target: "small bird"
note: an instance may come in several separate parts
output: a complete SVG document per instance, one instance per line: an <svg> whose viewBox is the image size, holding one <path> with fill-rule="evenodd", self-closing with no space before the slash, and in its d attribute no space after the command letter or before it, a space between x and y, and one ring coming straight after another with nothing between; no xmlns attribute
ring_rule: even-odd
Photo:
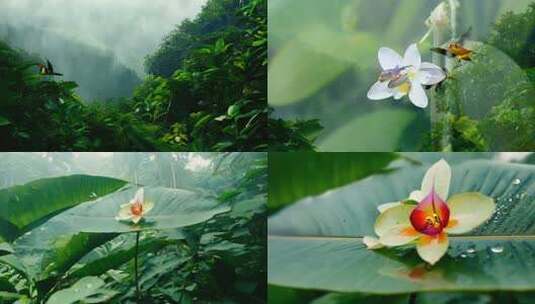
<svg viewBox="0 0 535 304"><path fill-rule="evenodd" d="M434 48L431 48L431 51L441 54L445 56L454 57L461 60L468 61L472 61L473 50L468 49L463 46L465 41L469 36L471 31L470 27L467 32L460 36L460 38L455 41L450 42L446 48L442 48L438 47Z"/></svg>
<svg viewBox="0 0 535 304"><path fill-rule="evenodd" d="M54 69L50 61L47 58L46 63L47 61L47 65L42 64L40 63L36 65L39 67L40 73L41 75L54 76L63 76L63 74L57 73L54 72Z"/></svg>

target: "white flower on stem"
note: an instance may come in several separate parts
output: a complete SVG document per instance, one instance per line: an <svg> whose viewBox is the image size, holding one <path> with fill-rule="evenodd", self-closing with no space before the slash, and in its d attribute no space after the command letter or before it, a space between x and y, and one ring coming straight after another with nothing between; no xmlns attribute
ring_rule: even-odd
<svg viewBox="0 0 535 304"><path fill-rule="evenodd" d="M423 85L435 85L442 81L446 78L446 74L441 68L434 64L421 61L421 56L416 44L412 44L407 49L403 57L393 50L386 47L379 48L378 57L382 70L379 80L373 85L368 92L367 97L371 100L380 100L392 97L397 100L407 95L412 103L417 107L424 108L428 106L428 98L424 89Z"/></svg>
<svg viewBox="0 0 535 304"><path fill-rule="evenodd" d="M449 245L448 235L463 234L469 232L489 219L495 211L495 204L493 199L476 192L456 194L448 198L451 176L451 169L445 160L441 160L428 169L423 179L420 190L416 190L410 193L410 198L401 202L383 204L378 207L380 214L376 220L374 228L378 238L367 236L363 238L363 243L370 249L378 249L384 247L390 247L403 246L412 244L416 246L417 253L424 260L432 265L439 261L446 253Z"/></svg>
<svg viewBox="0 0 535 304"><path fill-rule="evenodd" d="M438 28L448 26L450 21L449 15L450 13L448 9L448 4L445 2L441 2L431 13L430 15L425 22L425 23L429 28L438 27Z"/></svg>
<svg viewBox="0 0 535 304"><path fill-rule="evenodd" d="M144 188L140 188L136 193L134 198L128 203L120 206L121 208L118 214L115 219L119 221L127 221L131 220L135 225L153 208L154 204L150 202L144 200Z"/></svg>

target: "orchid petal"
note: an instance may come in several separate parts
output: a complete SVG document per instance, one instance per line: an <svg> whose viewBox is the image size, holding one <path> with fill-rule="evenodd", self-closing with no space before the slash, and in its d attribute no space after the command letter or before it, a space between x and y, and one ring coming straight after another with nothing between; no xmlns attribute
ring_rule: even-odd
<svg viewBox="0 0 535 304"><path fill-rule="evenodd" d="M378 56L379 62L383 70L387 70L396 68L397 67L401 67L402 63L402 58L398 53L391 49L386 47L382 47L379 49Z"/></svg>
<svg viewBox="0 0 535 304"><path fill-rule="evenodd" d="M384 234L380 236L379 241L382 244L386 246L399 246L407 244L422 236L423 235L416 231L413 227L409 226L402 227L396 227L392 228L384 233Z"/></svg>
<svg viewBox="0 0 535 304"><path fill-rule="evenodd" d="M382 82L378 81L372 85L367 94L368 99L373 100L380 100L392 97L392 91L388 86L388 82Z"/></svg>
<svg viewBox="0 0 535 304"><path fill-rule="evenodd" d="M382 213L387 210L394 207L401 205L401 202L391 202L389 203L385 203L378 206L377 205L377 210L381 213Z"/></svg>
<svg viewBox="0 0 535 304"><path fill-rule="evenodd" d="M425 197L426 196L425 193L419 190L415 190L410 193L409 198L410 200L414 200L418 202L422 201Z"/></svg>
<svg viewBox="0 0 535 304"><path fill-rule="evenodd" d="M446 203L437 195L435 191L431 191L414 209L410 215L410 221L413 227L418 231L427 235L439 235L449 223L450 212Z"/></svg>
<svg viewBox="0 0 535 304"><path fill-rule="evenodd" d="M437 262L444 256L447 251L449 244L448 236L444 233L436 236L424 236L420 238L416 246L417 252L421 258L433 266Z"/></svg>
<svg viewBox="0 0 535 304"><path fill-rule="evenodd" d="M439 83L446 78L446 73L439 67L431 63L425 62L421 64L420 68L417 72L415 77L417 81L424 85L434 85Z"/></svg>
<svg viewBox="0 0 535 304"><path fill-rule="evenodd" d="M406 49L402 63L403 66L411 66L417 69L420 67L421 61L421 56L416 44L412 44Z"/></svg>
<svg viewBox="0 0 535 304"><path fill-rule="evenodd" d="M432 165L427 171L422 181L421 190L422 192L427 194L434 190L442 200L447 200L451 178L451 169L447 162L443 158L441 160Z"/></svg>
<svg viewBox="0 0 535 304"><path fill-rule="evenodd" d="M401 204L395 207L389 208L380 214L377 218L374 227L375 233L380 237L394 228L403 228L410 227L411 225L409 217L415 206Z"/></svg>
<svg viewBox="0 0 535 304"><path fill-rule="evenodd" d="M460 234L469 232L489 219L493 214L496 207L493 199L476 192L467 193L457 194L453 196L448 200L448 204L451 214L451 219L446 231L451 234Z"/></svg>
<svg viewBox="0 0 535 304"><path fill-rule="evenodd" d="M144 188L140 188L136 193L134 199L135 203L136 202L142 203L144 200Z"/></svg>
<svg viewBox="0 0 535 304"><path fill-rule="evenodd" d="M366 245L368 249L377 249L385 247L383 246L385 245L381 244L377 238L369 236L364 236L362 242Z"/></svg>
<svg viewBox="0 0 535 304"><path fill-rule="evenodd" d="M425 91L421 85L418 81L412 81L411 88L409 93L409 97L412 103L416 106L422 108L426 108L428 104L428 98Z"/></svg>
<svg viewBox="0 0 535 304"><path fill-rule="evenodd" d="M154 203L149 201L145 201L147 202L142 203L142 206L143 214L147 214L154 206Z"/></svg>
<svg viewBox="0 0 535 304"><path fill-rule="evenodd" d="M117 216L116 217L117 220L127 220L131 218L132 216L131 212L130 211L130 204L124 204L126 205L122 205L121 209L119 211Z"/></svg>

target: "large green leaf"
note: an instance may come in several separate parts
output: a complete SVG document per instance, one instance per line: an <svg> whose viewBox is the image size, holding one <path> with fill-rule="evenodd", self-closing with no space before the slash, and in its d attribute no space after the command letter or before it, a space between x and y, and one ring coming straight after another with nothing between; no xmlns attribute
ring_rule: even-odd
<svg viewBox="0 0 535 304"><path fill-rule="evenodd" d="M400 142L405 131L418 115L418 113L409 110L399 109L385 109L359 115L351 121L334 131L321 141L320 146L321 151L349 152L356 151L375 151L379 152L386 151L395 151L399 150ZM377 102L392 102L388 100ZM373 102L367 100L361 102Z"/></svg>
<svg viewBox="0 0 535 304"><path fill-rule="evenodd" d="M411 190L418 189L426 167L417 168L408 167L387 175L373 176L367 179L330 192L326 195L307 199L292 206L271 217L268 223L268 279L270 284L298 288L330 290L334 291L388 294L423 291L456 290L476 291L483 290L535 290L535 273L527 270L535 266L535 167L530 165L504 164L486 161L469 161L453 167L453 178L449 193L480 192L495 199L498 209L489 221L469 234L450 238L450 247L446 256L432 268L426 267L413 249L385 250L374 251L366 249L362 242L361 236L374 235L373 226L378 213L376 209L379 204L406 198Z"/></svg>
<svg viewBox="0 0 535 304"><path fill-rule="evenodd" d="M297 41L290 41L280 50L276 54L269 62L268 81L268 96L270 106L282 106L291 104L302 100L316 93L351 67L347 62L332 57L327 54L321 53L306 47Z"/></svg>
<svg viewBox="0 0 535 304"><path fill-rule="evenodd" d="M145 198L154 202L154 207L140 224L135 226L128 222L119 222L115 218L121 205L133 198L138 187L132 186L126 186L121 190L96 200L84 203L61 213L40 226L17 239L13 246L16 254L27 268L29 274L39 280L44 280L49 277L54 277L65 272L93 249L114 238L118 233L152 229L168 229L196 224L209 219L215 215L229 210L228 206L219 204L215 199L209 199L190 191L162 188L145 187ZM43 289L48 288L45 281Z"/></svg>
<svg viewBox="0 0 535 304"><path fill-rule="evenodd" d="M21 186L17 186L0 190L0 227L5 225L6 229L0 230L0 236L8 240L12 240L21 234L61 211L87 201L93 200L104 195L115 191L124 186L127 182L121 180L105 177L81 175L68 176L42 179L25 184Z"/></svg>
<svg viewBox="0 0 535 304"><path fill-rule="evenodd" d="M84 303L100 303L105 302L117 294L114 290L103 289L105 282L101 279L97 277L84 277L69 288L58 291L51 295L46 304L70 304L83 302Z"/></svg>
<svg viewBox="0 0 535 304"><path fill-rule="evenodd" d="M138 188L134 186L128 186L119 191L113 193L99 199L76 206L51 219L50 222L65 226L65 229L75 232L108 233L115 233L128 232L151 229L169 229L193 225L207 220L218 214L230 211L229 205L221 204L214 198L210 198L198 193L185 190L156 187L145 187L145 200L154 203L154 207L150 212L143 216L143 220L137 225L127 221L119 221L115 219L122 205L133 199Z"/></svg>
<svg viewBox="0 0 535 304"><path fill-rule="evenodd" d="M342 186L372 174L384 171L390 162L399 156L393 153L317 153L303 152L301 153L270 153L269 158L269 199L268 205L270 209L275 209L307 196L316 195L330 189Z"/></svg>
<svg viewBox="0 0 535 304"><path fill-rule="evenodd" d="M5 126L11 124L11 122L6 118L0 115L0 127Z"/></svg>
<svg viewBox="0 0 535 304"><path fill-rule="evenodd" d="M372 295L350 294L340 294L332 293L321 297L311 302L310 304L351 304L355 303L364 304L381 304L385 303L390 304L404 304L409 303L409 295L391 296L387 297L383 296Z"/></svg>
<svg viewBox="0 0 535 304"><path fill-rule="evenodd" d="M115 269L134 258L136 252L135 243L131 240L121 244L121 248L111 252L103 251L105 252L97 252L98 257L93 258L89 261L83 262L77 269L72 272L71 276L80 277L95 275L100 275L111 269ZM140 242L138 249L139 253L151 252L155 251L169 243L160 239L148 239Z"/></svg>

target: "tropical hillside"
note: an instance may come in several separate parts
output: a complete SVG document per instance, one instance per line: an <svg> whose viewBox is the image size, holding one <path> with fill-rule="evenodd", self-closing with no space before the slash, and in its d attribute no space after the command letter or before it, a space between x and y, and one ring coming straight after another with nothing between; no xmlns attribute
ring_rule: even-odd
<svg viewBox="0 0 535 304"><path fill-rule="evenodd" d="M46 63L47 57L14 47L10 42L25 34L39 35L39 29L13 29L4 31L0 47L0 146L2 150L60 151L170 151L263 151L268 149L267 138L267 5L267 0L209 0L199 15L178 25L164 40L156 52L147 56L145 63L148 74L139 86L136 74L124 67L114 68L112 57L85 48L88 62L85 83L65 82L63 77L43 75L36 64ZM274 120L269 123L279 127L279 132L270 139L288 145L306 146L310 143L300 122ZM63 42L64 47L72 47L73 43ZM117 88L118 92L109 92L109 88ZM83 96L97 99L88 101ZM68 74L69 70L57 72ZM112 98L97 98L105 95ZM124 89L131 91L125 95Z"/></svg>

